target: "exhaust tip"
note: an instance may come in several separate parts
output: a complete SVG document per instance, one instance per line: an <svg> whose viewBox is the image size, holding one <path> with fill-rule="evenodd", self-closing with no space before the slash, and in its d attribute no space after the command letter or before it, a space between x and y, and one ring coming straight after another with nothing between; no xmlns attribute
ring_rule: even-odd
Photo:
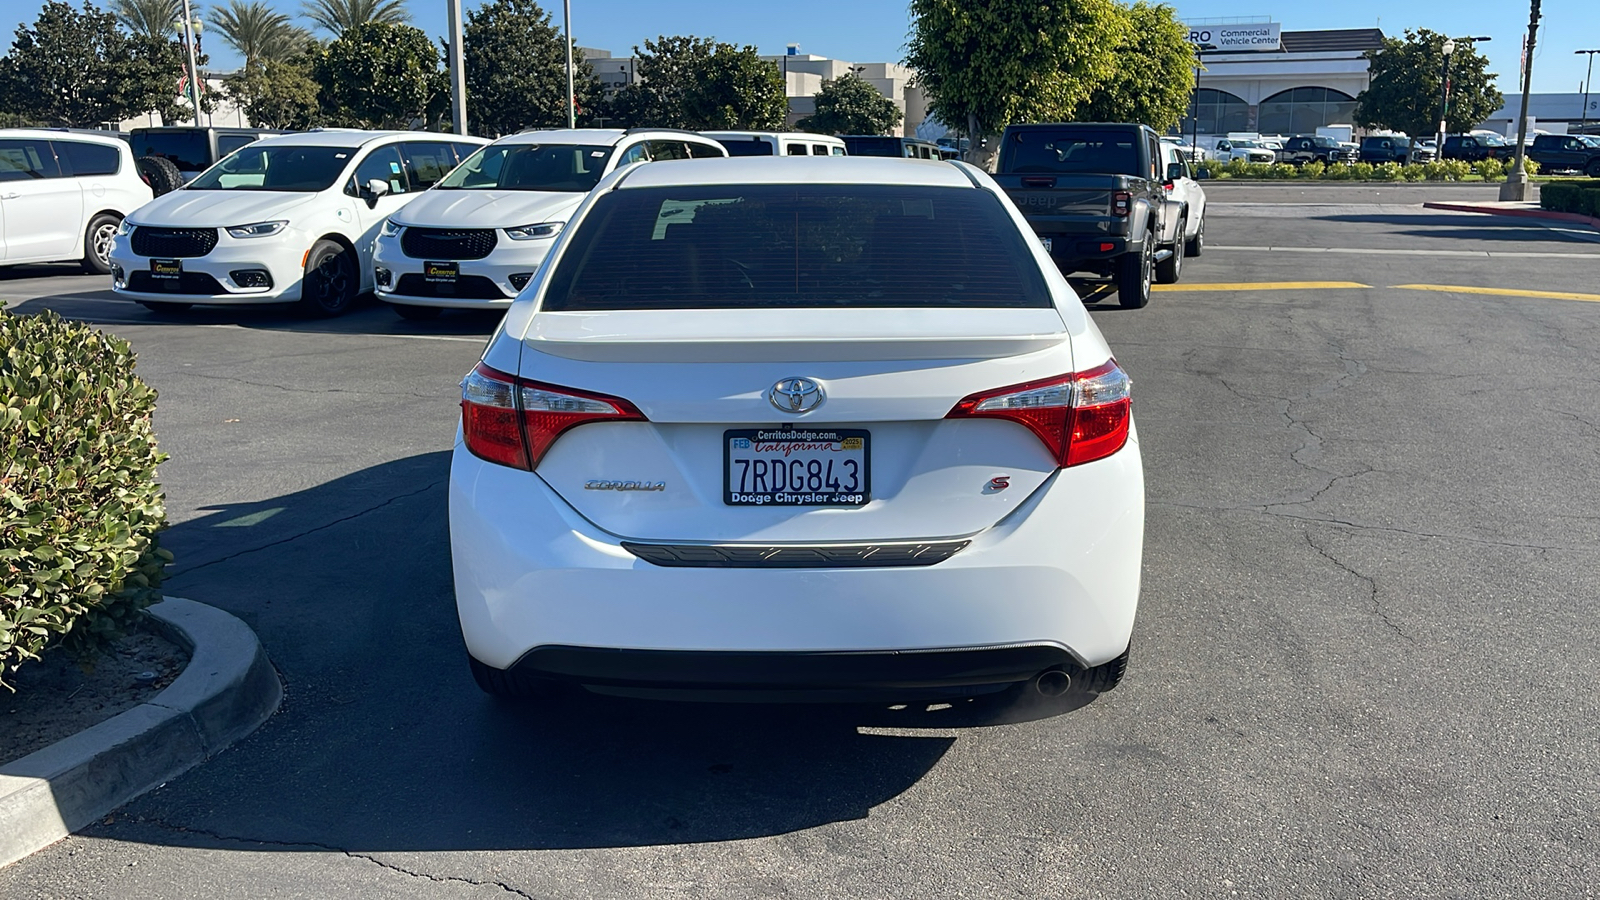
<svg viewBox="0 0 1600 900"><path fill-rule="evenodd" d="M1039 674L1034 681L1034 685L1039 694L1046 697L1057 697L1067 692L1071 685L1071 678L1066 672L1059 670L1048 670Z"/></svg>

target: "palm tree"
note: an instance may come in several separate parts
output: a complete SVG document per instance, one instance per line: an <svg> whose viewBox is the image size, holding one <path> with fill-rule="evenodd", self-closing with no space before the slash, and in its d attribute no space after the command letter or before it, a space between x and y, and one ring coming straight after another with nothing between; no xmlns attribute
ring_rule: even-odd
<svg viewBox="0 0 1600 900"><path fill-rule="evenodd" d="M121 23L136 35L163 39L177 30L183 14L183 0L114 0L112 10Z"/></svg>
<svg viewBox="0 0 1600 900"><path fill-rule="evenodd" d="M311 36L304 30L291 24L288 16L274 11L264 0L231 0L227 6L213 9L212 21L224 40L242 56L247 68L261 62L287 59L305 47Z"/></svg>
<svg viewBox="0 0 1600 900"><path fill-rule="evenodd" d="M410 17L401 0L308 0L304 7L304 15L319 27L329 32L336 38L346 30L367 23L401 24L409 21Z"/></svg>

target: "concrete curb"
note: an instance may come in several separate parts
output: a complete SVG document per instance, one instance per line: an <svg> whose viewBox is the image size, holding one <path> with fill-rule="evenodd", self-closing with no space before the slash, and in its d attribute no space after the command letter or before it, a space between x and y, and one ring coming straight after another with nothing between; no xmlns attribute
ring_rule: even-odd
<svg viewBox="0 0 1600 900"><path fill-rule="evenodd" d="M1442 210L1538 219L1579 223L1600 230L1600 219L1579 214L1557 212L1539 209L1514 209L1486 206L1467 203L1435 202L1424 202L1424 208Z"/></svg>
<svg viewBox="0 0 1600 900"><path fill-rule="evenodd" d="M0 866L7 865L51 844L149 790L187 771L256 729L276 710L283 694L281 684L254 632L240 620L214 607L169 596L148 611L170 638L190 648L191 660L176 680L152 700L0 768Z"/></svg>

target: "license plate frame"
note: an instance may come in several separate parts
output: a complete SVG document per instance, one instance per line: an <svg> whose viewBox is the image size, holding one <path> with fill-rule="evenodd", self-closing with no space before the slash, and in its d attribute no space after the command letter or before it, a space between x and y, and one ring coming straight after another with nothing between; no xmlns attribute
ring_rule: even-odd
<svg viewBox="0 0 1600 900"><path fill-rule="evenodd" d="M460 277L459 262L455 261L427 261L424 265L423 273L425 282L438 285L456 285Z"/></svg>
<svg viewBox="0 0 1600 900"><path fill-rule="evenodd" d="M1053 238L1049 237L1041 237L1039 239L1047 254L1053 253Z"/></svg>
<svg viewBox="0 0 1600 900"><path fill-rule="evenodd" d="M152 281L159 287L175 291L181 284L183 268L181 259L165 259L151 258L149 264L149 271Z"/></svg>
<svg viewBox="0 0 1600 900"><path fill-rule="evenodd" d="M723 436L723 498L725 506L738 507L781 506L799 507L860 508L871 501L871 435L868 429L807 428L801 429L725 429ZM756 491L756 460L774 463L786 461L780 481L766 481L776 477L776 466L761 473L761 485L768 489ZM754 446L738 447L735 442L742 440L755 445L792 446L780 457L764 458ZM840 449L812 450L793 446L807 444L837 444ZM791 490L788 483L796 474L795 463L803 464L797 474L801 481L799 488ZM834 460L824 459L819 453L849 454ZM735 458L735 450L754 454L755 458ZM812 471L809 462L814 459L825 464ZM840 463L837 471L830 470L825 463L831 461ZM752 489L735 491L736 478L742 479L737 486ZM736 464L741 462L747 465L736 473ZM805 457L791 458L796 453L807 453ZM858 463L854 472L848 462ZM809 487L818 482L821 488ZM829 487L830 481L839 487Z"/></svg>

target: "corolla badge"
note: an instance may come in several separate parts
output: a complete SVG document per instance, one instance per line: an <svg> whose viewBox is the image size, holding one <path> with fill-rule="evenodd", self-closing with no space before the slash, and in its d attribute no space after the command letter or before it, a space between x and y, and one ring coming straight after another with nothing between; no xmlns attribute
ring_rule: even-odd
<svg viewBox="0 0 1600 900"><path fill-rule="evenodd" d="M773 386L768 393L769 402L781 412L802 414L816 410L825 400L825 395L820 383L808 378L791 377L782 379Z"/></svg>
<svg viewBox="0 0 1600 900"><path fill-rule="evenodd" d="M665 490L664 481L634 480L621 481L613 480L590 480L585 482L584 489L589 490L634 491L652 492Z"/></svg>

